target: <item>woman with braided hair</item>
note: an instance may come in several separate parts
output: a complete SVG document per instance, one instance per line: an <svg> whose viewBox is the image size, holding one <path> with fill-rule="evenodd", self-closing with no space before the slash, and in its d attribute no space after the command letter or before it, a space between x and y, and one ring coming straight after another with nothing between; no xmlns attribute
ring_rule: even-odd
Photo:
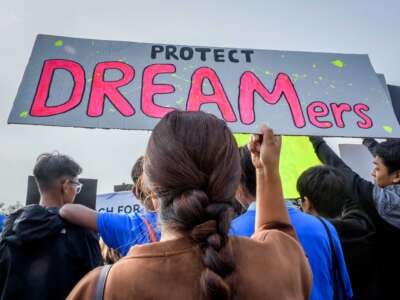
<svg viewBox="0 0 400 300"><path fill-rule="evenodd" d="M147 147L144 164L145 183L156 194L161 228L161 242L131 247L127 256L109 268L98 268L86 275L71 292L69 299L186 299L308 299L311 287L311 273L305 256L291 225L283 199L279 170L280 139L274 136L270 128L262 127L262 135L254 136L250 145L253 162L257 170L257 204L256 231L251 239L246 238L228 237L230 223L234 215L233 202L241 174L238 148L232 134L224 122L209 114L201 112L180 112L174 111L165 116L154 129Z"/></svg>

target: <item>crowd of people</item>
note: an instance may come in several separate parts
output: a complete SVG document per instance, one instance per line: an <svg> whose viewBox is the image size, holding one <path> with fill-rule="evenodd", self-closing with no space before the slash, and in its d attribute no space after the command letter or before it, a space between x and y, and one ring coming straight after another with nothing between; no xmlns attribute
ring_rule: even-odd
<svg viewBox="0 0 400 300"><path fill-rule="evenodd" d="M73 159L58 153L44 154L38 157L33 172L41 194L40 204L26 206L7 217L0 238L0 299L280 299L356 300L397 299L397 271L400 267L397 255L400 251L400 140L389 140L381 143L365 138L364 143L374 156L373 183L363 179L344 163L321 137L309 137L315 151L323 164L306 170L298 179L297 187L300 197L298 201L284 200L279 170L281 139L265 124L246 147L239 147L225 122L207 113L174 111L166 115L153 130L144 155L135 164L132 170L133 194L144 203L145 213L130 216L96 211L73 202L82 187L78 177L83 170Z"/></svg>

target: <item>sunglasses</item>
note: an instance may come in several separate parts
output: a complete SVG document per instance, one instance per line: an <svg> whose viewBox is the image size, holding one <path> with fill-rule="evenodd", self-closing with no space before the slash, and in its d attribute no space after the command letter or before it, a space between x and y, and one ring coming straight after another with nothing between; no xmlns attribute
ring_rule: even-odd
<svg viewBox="0 0 400 300"><path fill-rule="evenodd" d="M83 187L83 184L79 182L71 180L69 180L70 183L74 185L75 185L75 190L76 194L79 194L81 191Z"/></svg>

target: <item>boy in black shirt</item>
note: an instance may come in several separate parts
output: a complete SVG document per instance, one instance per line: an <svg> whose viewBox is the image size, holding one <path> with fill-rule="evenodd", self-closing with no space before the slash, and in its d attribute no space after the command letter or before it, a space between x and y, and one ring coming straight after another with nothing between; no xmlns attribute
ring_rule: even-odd
<svg viewBox="0 0 400 300"><path fill-rule="evenodd" d="M5 222L5 226L0 238L0 299L65 299L76 283L89 271L102 264L98 240L92 232L66 222L58 214L59 208L66 203L72 203L83 185L79 183L78 176L82 171L80 166L67 156L57 154L44 154L38 157L34 170L34 175L39 187L41 195L40 204L27 206L10 215Z"/></svg>

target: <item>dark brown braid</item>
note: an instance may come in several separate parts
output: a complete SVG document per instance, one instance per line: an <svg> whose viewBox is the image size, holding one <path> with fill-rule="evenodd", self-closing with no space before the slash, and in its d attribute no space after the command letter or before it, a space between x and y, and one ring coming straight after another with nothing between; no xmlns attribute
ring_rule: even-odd
<svg viewBox="0 0 400 300"><path fill-rule="evenodd" d="M153 190L157 195L160 202L160 218L162 222L172 229L189 237L199 244L202 254L202 261L205 267L200 279L200 283L203 299L232 299L234 294L233 285L235 266L232 250L228 241L228 232L231 221L234 215L233 203L235 194L241 175L238 149L234 138L224 122L209 114L201 112L179 112L175 111L167 115L155 128L149 141L145 161L145 173Z"/></svg>

